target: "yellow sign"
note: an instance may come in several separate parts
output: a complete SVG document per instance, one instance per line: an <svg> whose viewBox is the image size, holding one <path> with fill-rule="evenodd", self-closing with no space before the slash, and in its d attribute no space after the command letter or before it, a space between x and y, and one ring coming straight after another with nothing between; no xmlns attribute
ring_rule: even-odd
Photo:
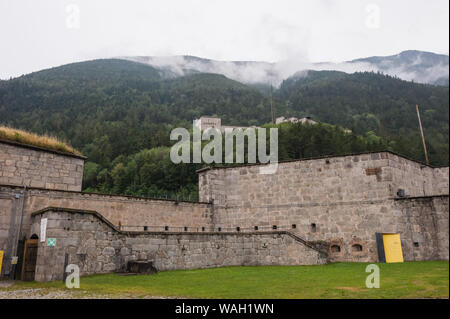
<svg viewBox="0 0 450 319"><path fill-rule="evenodd" d="M0 250L0 274L1 276L2 264L3 258L4 252L5 251Z"/></svg>
<svg viewBox="0 0 450 319"><path fill-rule="evenodd" d="M383 241L385 253L385 257L386 263L391 263L402 262L404 261L402 251L400 236L400 234L383 234Z"/></svg>

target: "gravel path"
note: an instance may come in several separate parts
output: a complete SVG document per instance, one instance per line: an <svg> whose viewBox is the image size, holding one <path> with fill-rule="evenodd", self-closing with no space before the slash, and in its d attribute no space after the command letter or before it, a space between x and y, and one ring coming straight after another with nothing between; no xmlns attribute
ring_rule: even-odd
<svg viewBox="0 0 450 319"><path fill-rule="evenodd" d="M70 291L61 290L53 289L46 289L39 288L35 289L28 289L6 290L0 290L0 299L67 299L92 298L96 299L101 298L107 298L99 295L97 296L94 295L90 296L82 296L78 293Z"/></svg>
<svg viewBox="0 0 450 319"><path fill-rule="evenodd" d="M116 295L105 295L92 293L77 289L70 290L68 289L44 288L20 288L14 289L14 282L4 281L0 281L0 300L3 299L132 299L137 297L130 294ZM139 296L140 299L165 299L168 297L152 296Z"/></svg>

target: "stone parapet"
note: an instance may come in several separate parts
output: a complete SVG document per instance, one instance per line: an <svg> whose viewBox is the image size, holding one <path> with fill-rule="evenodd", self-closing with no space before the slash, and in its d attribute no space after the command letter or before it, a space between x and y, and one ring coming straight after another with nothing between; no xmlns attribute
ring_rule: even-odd
<svg viewBox="0 0 450 319"><path fill-rule="evenodd" d="M60 190L81 191L84 165L84 157L56 152L11 142L6 142L0 139L0 184L4 184Z"/></svg>

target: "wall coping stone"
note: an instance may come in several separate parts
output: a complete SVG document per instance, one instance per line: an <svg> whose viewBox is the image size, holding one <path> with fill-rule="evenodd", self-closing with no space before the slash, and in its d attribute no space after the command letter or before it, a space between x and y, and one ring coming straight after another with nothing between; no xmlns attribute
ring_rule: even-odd
<svg viewBox="0 0 450 319"><path fill-rule="evenodd" d="M56 192L73 194L88 195L86 196L93 195L108 197L122 197L130 199L160 201L171 202L175 204L182 203L200 204L205 205L212 205L208 202L194 201L179 200L159 198L147 197L143 197L127 195L115 194L109 194L93 192L73 191L67 190L51 189L39 187L34 187L26 186L26 190L37 190L49 192ZM7 184L0 184L0 187L13 188L17 188L24 189L24 186Z"/></svg>
<svg viewBox="0 0 450 319"><path fill-rule="evenodd" d="M389 150L382 151L378 151L355 153L350 153L339 155L328 155L316 157L311 157L307 158L279 161L275 163L279 164L297 162L316 160L334 158L341 158L351 156L368 155L373 154L377 154L388 153L405 159L422 165L423 167L438 168L446 168L449 166L436 166L430 165L425 163L394 152ZM249 163L245 164L237 164L224 167L210 166L206 166L195 171L198 173L201 173L209 170L220 169L228 169L244 167L259 166L269 165L270 163Z"/></svg>
<svg viewBox="0 0 450 319"><path fill-rule="evenodd" d="M38 151L42 151L51 153L64 156L72 157L84 160L88 159L87 158L86 156L65 152L54 150L33 145L20 143L21 142L12 141L10 140L0 139L0 143L8 144L11 145L19 147L26 148Z"/></svg>

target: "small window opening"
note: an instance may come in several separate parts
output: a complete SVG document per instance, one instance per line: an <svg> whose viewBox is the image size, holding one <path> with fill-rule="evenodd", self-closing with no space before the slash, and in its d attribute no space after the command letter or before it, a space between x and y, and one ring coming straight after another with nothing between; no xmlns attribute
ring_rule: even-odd
<svg viewBox="0 0 450 319"><path fill-rule="evenodd" d="M330 249L332 251L330 252L337 253L341 251L341 249L339 245L338 245L332 245Z"/></svg>

